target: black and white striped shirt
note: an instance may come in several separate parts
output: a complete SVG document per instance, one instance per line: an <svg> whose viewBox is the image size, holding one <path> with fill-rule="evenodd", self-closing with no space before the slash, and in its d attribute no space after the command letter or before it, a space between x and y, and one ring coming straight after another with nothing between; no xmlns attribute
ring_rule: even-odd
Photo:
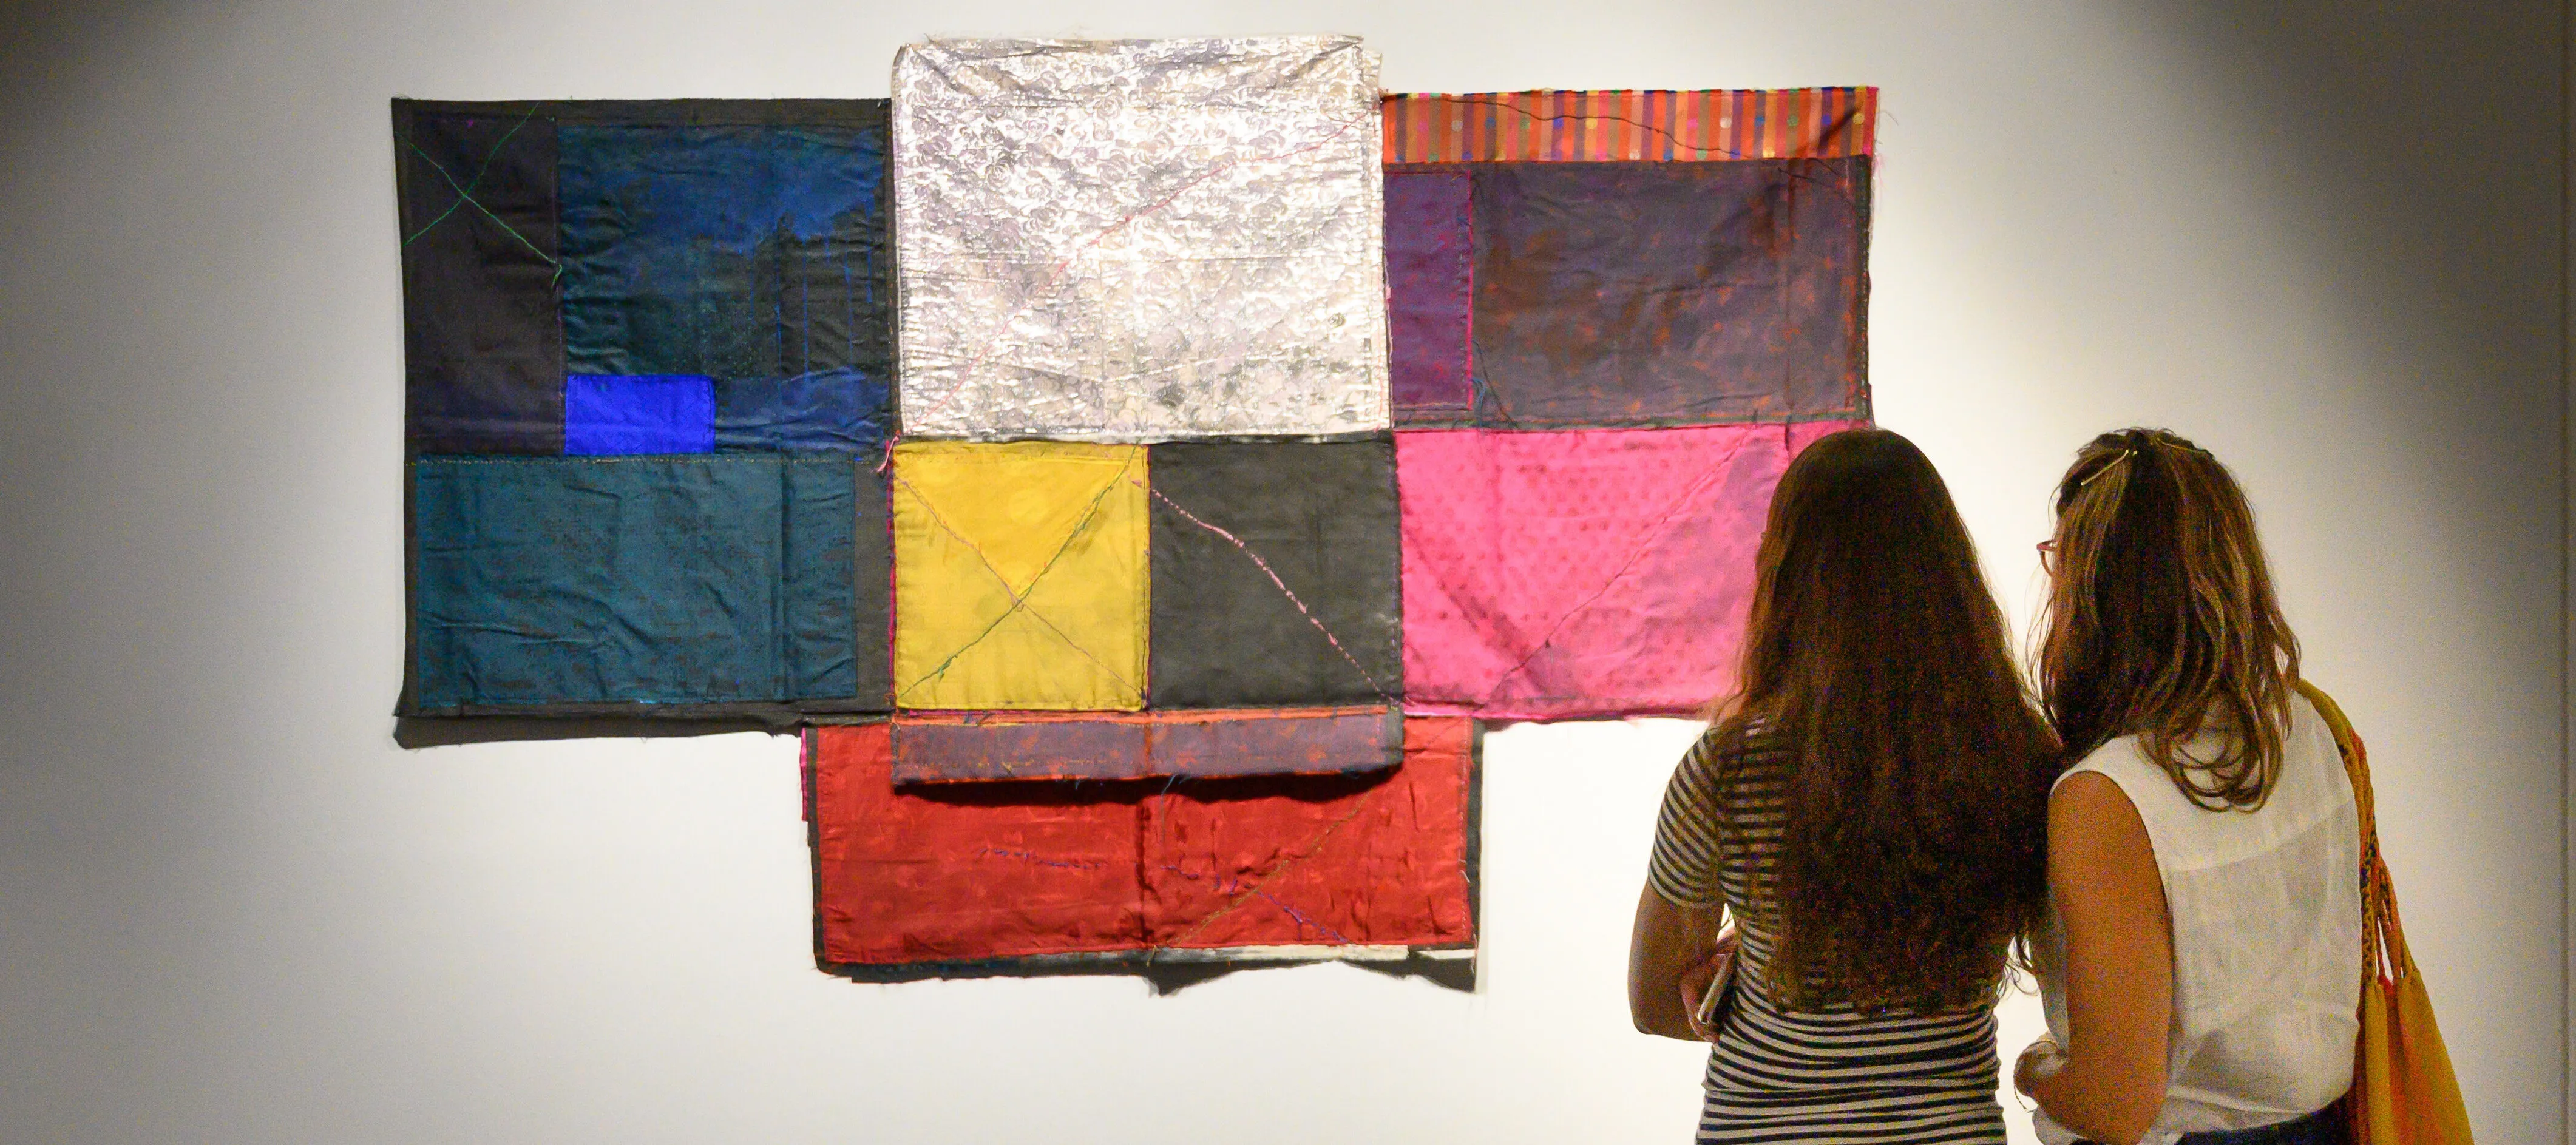
<svg viewBox="0 0 2576 1145"><path fill-rule="evenodd" d="M1996 1031L1991 1008L1935 1013L1860 1013L1845 1005L1785 1012L1768 998L1767 973L1777 930L1777 911L1754 896L1756 877L1771 873L1781 843L1791 760L1783 744L1757 730L1736 747L1724 783L1718 779L1719 744L1714 729L1695 743L1674 772L1660 814L1649 882L1659 895L1678 906L1702 909L1724 902L1737 921L1740 945L1733 1007L1710 1054L1698 1142L2005 1143L2005 1132L1995 1094L1997 1079ZM1717 831L1721 816L1734 827L1739 844L1732 855L1720 856Z"/></svg>

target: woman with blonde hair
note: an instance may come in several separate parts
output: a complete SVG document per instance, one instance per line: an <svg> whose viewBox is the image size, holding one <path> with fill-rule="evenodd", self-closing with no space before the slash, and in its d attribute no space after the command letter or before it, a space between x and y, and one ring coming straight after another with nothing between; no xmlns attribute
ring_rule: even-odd
<svg viewBox="0 0 2576 1145"><path fill-rule="evenodd" d="M2043 1142L2317 1145L2346 1139L2336 1102L2351 1084L2361 974L2358 819L2353 793L2327 722L2299 692L2299 649L2276 601L2248 502L2227 469L2206 451L2164 430L2133 429L2102 435L2084 447L2056 489L2054 538L2040 546L2053 580L2037 659L2041 699L2073 765L2053 786L2048 814L2051 921L2034 950L2049 1030L2017 1063L2016 1086L2037 1101Z"/></svg>
<svg viewBox="0 0 2576 1145"><path fill-rule="evenodd" d="M2027 696L1968 534L1937 471L1907 439L1882 429L1826 435L1795 458L1775 490L1760 547L1739 690L1678 766L1667 789L1646 888L1640 894L1629 973L1631 1015L1641 1031L1711 1042L1699 1141L2003 1142L1992 1009L2012 941L2036 925L2044 905L2044 795L2055 771L2055 744ZM1734 958L1732 982L1711 987L1725 958ZM1721 911L1732 911L1738 929L1721 938Z"/></svg>

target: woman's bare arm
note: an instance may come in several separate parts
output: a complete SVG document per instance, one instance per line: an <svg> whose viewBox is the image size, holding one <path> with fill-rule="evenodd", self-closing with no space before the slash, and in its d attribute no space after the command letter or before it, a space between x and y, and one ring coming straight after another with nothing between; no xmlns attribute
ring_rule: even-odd
<svg viewBox="0 0 2576 1145"><path fill-rule="evenodd" d="M1691 909L1674 905L1655 892L1651 884L1642 889L1634 923L1628 974L1629 1002L1634 1026L1642 1032L1692 1041L1702 1040L1702 1035L1693 1029L1690 1006L1693 982L1703 990L1710 979L1708 962L1722 923L1722 908Z"/></svg>
<svg viewBox="0 0 2576 1145"><path fill-rule="evenodd" d="M2136 809L2114 781L2097 773L2080 773L2060 783L2049 804L2048 867L2052 898L2062 919L2066 938L2068 1045L2035 1044L2016 1067L2016 1084L2060 1125L2104 1145L2133 1145L2150 1127L2163 1103L2167 1082L2167 1038L2172 1015L2172 946L2170 918L2150 838Z"/></svg>

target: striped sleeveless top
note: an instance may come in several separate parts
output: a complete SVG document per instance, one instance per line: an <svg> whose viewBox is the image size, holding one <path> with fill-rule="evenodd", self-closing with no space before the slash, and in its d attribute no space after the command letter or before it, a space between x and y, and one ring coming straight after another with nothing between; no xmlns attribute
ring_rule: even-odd
<svg viewBox="0 0 2576 1145"><path fill-rule="evenodd" d="M1701 1143L1815 1141L1846 1143L2006 1142L1996 1094L1998 1075L1995 1024L1991 1007L1940 1013L1861 1013L1845 1005L1793 1012L1777 1008L1768 997L1767 974L1777 928L1776 910L1753 897L1755 880L1774 867L1785 823L1785 794L1792 761L1778 741L1757 729L1736 749L1722 785L1716 767L1721 746L1713 729L1694 744L1674 772L1661 809L1650 871L1652 889L1674 905L1701 910L1723 902L1737 922L1740 943L1733 1009L1719 1031L1704 1078L1705 1098L1697 1139ZM1721 818L1737 827L1743 845L1731 856L1719 855L1717 825Z"/></svg>

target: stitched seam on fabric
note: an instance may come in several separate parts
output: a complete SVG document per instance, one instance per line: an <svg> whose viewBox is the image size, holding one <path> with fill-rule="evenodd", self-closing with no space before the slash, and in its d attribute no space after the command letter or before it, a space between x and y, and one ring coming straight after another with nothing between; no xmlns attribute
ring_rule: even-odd
<svg viewBox="0 0 2576 1145"><path fill-rule="evenodd" d="M1493 702L1512 678L1521 672L1543 652L1574 618L1595 603L1613 587L1663 538L1671 521L1693 502L1693 496L1739 454L1746 440L1740 438L1731 444L1725 455L1715 460L1677 496L1671 506L1648 530L1634 551L1598 589L1559 618L1546 634L1524 657L1505 673L1476 705L1480 709Z"/></svg>
<svg viewBox="0 0 2576 1145"><path fill-rule="evenodd" d="M425 151L406 138L405 145L437 171L448 184L457 191L462 201L472 205L547 264L555 268L555 277L559 279L564 268L557 259L548 256L529 239L472 196L450 173Z"/></svg>
<svg viewBox="0 0 2576 1145"><path fill-rule="evenodd" d="M944 520L925 495L897 472L889 473L893 480L907 490L933 522L973 553L1012 598L1012 604L981 631L936 666L897 693L898 698L943 674L955 661L986 638L1013 615L1025 612L1127 689L1142 695L1142 691L1032 608L1025 607L1039 582L1045 577L1097 519L1108 495L1117 488L1116 475L1105 485L1050 559L1030 578L1026 591L1015 589L982 548Z"/></svg>
<svg viewBox="0 0 2576 1145"><path fill-rule="evenodd" d="M1335 929L1326 925L1264 890L1255 887L1248 892L1270 903L1302 927L1308 927L1341 944L1350 945L1352 940ZM1219 894L1230 894L1243 884L1238 880L1194 873L1172 864L1162 864L1162 869L1196 882L1213 882Z"/></svg>
<svg viewBox="0 0 2576 1145"><path fill-rule="evenodd" d="M1317 849L1343 826L1355 819L1368 808L1370 802L1379 792L1396 785L1387 784L1363 794L1350 812L1326 827L1302 847L1299 854L1283 860L1271 870L1253 882L1247 890L1223 907L1202 918L1188 930L1157 946L1157 950L1179 946L1260 893L1273 881L1299 864L1313 858Z"/></svg>
<svg viewBox="0 0 2576 1145"><path fill-rule="evenodd" d="M534 116L540 105L532 102L527 113L496 141L466 186L467 191L479 187L480 181L488 172L489 167L511 138ZM402 245L406 247L447 219L466 203L466 194L460 193L456 202L451 203L446 210L404 240ZM410 139L404 139L405 146L412 147Z"/></svg>
<svg viewBox="0 0 2576 1145"><path fill-rule="evenodd" d="M1400 699L1383 688L1338 639L1335 635L1282 580L1262 557L1231 532L1197 517L1162 493L1137 481L1138 486L1194 524L1223 538L1250 559L1303 616L1360 675L1374 693L1392 702Z"/></svg>

